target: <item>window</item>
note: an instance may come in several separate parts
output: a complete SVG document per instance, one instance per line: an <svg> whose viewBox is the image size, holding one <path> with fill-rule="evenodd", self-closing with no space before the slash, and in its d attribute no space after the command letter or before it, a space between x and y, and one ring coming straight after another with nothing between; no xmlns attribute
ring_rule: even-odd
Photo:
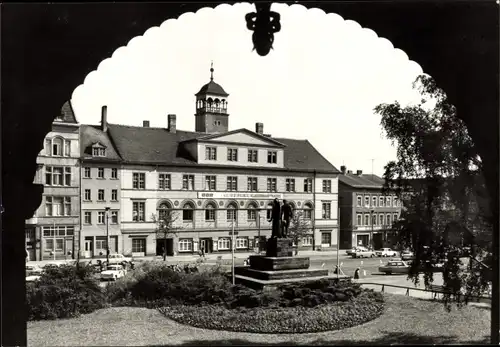
<svg viewBox="0 0 500 347"><path fill-rule="evenodd" d="M369 214L365 214L364 217L364 225L369 226L370 224L370 218Z"/></svg>
<svg viewBox="0 0 500 347"><path fill-rule="evenodd" d="M393 200L393 206L396 207L398 206L399 201L397 197L394 197Z"/></svg>
<svg viewBox="0 0 500 347"><path fill-rule="evenodd" d="M357 224L358 226L362 225L362 214L357 214Z"/></svg>
<svg viewBox="0 0 500 347"><path fill-rule="evenodd" d="M85 211L84 214L84 224L92 224L92 215L90 211Z"/></svg>
<svg viewBox="0 0 500 347"><path fill-rule="evenodd" d="M391 207L392 205L391 197L386 197L386 205L387 207Z"/></svg>
<svg viewBox="0 0 500 347"><path fill-rule="evenodd" d="M132 253L145 253L146 251L146 239L140 238L133 238L132 241Z"/></svg>
<svg viewBox="0 0 500 347"><path fill-rule="evenodd" d="M171 188L171 175L169 174L161 173L159 174L158 189L161 190L170 190Z"/></svg>
<svg viewBox="0 0 500 347"><path fill-rule="evenodd" d="M379 225L382 225L380 226L384 225L384 214L380 214L379 217Z"/></svg>
<svg viewBox="0 0 500 347"><path fill-rule="evenodd" d="M231 239L229 238L219 238L218 241L218 249L221 250L229 250L231 247Z"/></svg>
<svg viewBox="0 0 500 347"><path fill-rule="evenodd" d="M377 198L378 197L374 196L372 198L372 207L376 207L377 205Z"/></svg>
<svg viewBox="0 0 500 347"><path fill-rule="evenodd" d="M71 215L71 197L58 197L46 196L46 216L67 216Z"/></svg>
<svg viewBox="0 0 500 347"><path fill-rule="evenodd" d="M101 179L104 179L104 168L98 168L98 173L97 177Z"/></svg>
<svg viewBox="0 0 500 347"><path fill-rule="evenodd" d="M62 156L62 152L63 140L60 138L54 138L52 141L52 156Z"/></svg>
<svg viewBox="0 0 500 347"><path fill-rule="evenodd" d="M97 223L100 224L105 224L105 220L106 216L105 213L107 212L102 211L98 211L98 218Z"/></svg>
<svg viewBox="0 0 500 347"><path fill-rule="evenodd" d="M388 226L392 226L391 216L392 215L388 214L386 216L386 222Z"/></svg>
<svg viewBox="0 0 500 347"><path fill-rule="evenodd" d="M287 178L286 181L286 191L289 192L294 192L295 190L295 179L289 178Z"/></svg>
<svg viewBox="0 0 500 347"><path fill-rule="evenodd" d="M331 246L331 232L322 232L321 235L321 242L322 246L326 246L327 247Z"/></svg>
<svg viewBox="0 0 500 347"><path fill-rule="evenodd" d="M329 202L323 202L322 205L322 218L325 219L330 219L331 217L331 203Z"/></svg>
<svg viewBox="0 0 500 347"><path fill-rule="evenodd" d="M267 191L270 192L276 192L277 190L277 179L275 178L268 178L267 181Z"/></svg>
<svg viewBox="0 0 500 347"><path fill-rule="evenodd" d="M247 190L250 191L257 191L257 177L248 177L247 182Z"/></svg>
<svg viewBox="0 0 500 347"><path fill-rule="evenodd" d="M160 220L164 220L169 212L170 212L171 206L169 203L163 202L158 207L158 217ZM169 218L168 217L167 222L173 222L174 220L173 218Z"/></svg>
<svg viewBox="0 0 500 347"><path fill-rule="evenodd" d="M105 193L104 189L99 189L98 192L98 201L104 201L105 199Z"/></svg>
<svg viewBox="0 0 500 347"><path fill-rule="evenodd" d="M113 179L117 179L118 177L118 172L117 168L111 168L111 178Z"/></svg>
<svg viewBox="0 0 500 347"><path fill-rule="evenodd" d="M272 216L272 212L273 204L271 203L270 202L267 206L266 214L267 220L270 220Z"/></svg>
<svg viewBox="0 0 500 347"><path fill-rule="evenodd" d="M133 203L133 221L138 222L144 222L145 220L145 202L135 201Z"/></svg>
<svg viewBox="0 0 500 347"><path fill-rule="evenodd" d="M257 217L257 215L256 206L253 204L251 204L247 207L249 208L247 211L247 220L250 221L256 221Z"/></svg>
<svg viewBox="0 0 500 347"><path fill-rule="evenodd" d="M189 252L193 250L193 243L192 239L180 239L178 245L178 251L181 252Z"/></svg>
<svg viewBox="0 0 500 347"><path fill-rule="evenodd" d="M379 197L379 205L380 207L384 207L384 197Z"/></svg>
<svg viewBox="0 0 500 347"><path fill-rule="evenodd" d="M92 154L93 156L104 157L105 155L105 148L99 147L93 147L92 150Z"/></svg>
<svg viewBox="0 0 500 347"><path fill-rule="evenodd" d="M357 196L357 207L362 207L362 196Z"/></svg>
<svg viewBox="0 0 500 347"><path fill-rule="evenodd" d="M331 180L323 180L323 189L323 193L331 193Z"/></svg>
<svg viewBox="0 0 500 347"><path fill-rule="evenodd" d="M136 189L145 189L145 173L133 173L133 188Z"/></svg>
<svg viewBox="0 0 500 347"><path fill-rule="evenodd" d="M84 200L87 201L91 201L91 189L85 189L84 194Z"/></svg>
<svg viewBox="0 0 500 347"><path fill-rule="evenodd" d="M57 186L71 186L71 167L58 167L48 166L45 168L46 172L46 185Z"/></svg>
<svg viewBox="0 0 500 347"><path fill-rule="evenodd" d="M229 148L228 151L227 156L227 160L230 161L238 161L238 151L237 149L233 149Z"/></svg>
<svg viewBox="0 0 500 347"><path fill-rule="evenodd" d="M84 170L84 178L91 178L91 168L89 167L85 167Z"/></svg>
<svg viewBox="0 0 500 347"><path fill-rule="evenodd" d="M398 219L398 215L399 214L395 213L393 215L393 222L396 222Z"/></svg>
<svg viewBox="0 0 500 347"><path fill-rule="evenodd" d="M277 152L275 151L268 151L268 163L272 164L276 164L277 162Z"/></svg>
<svg viewBox="0 0 500 347"><path fill-rule="evenodd" d="M248 249L249 244L248 239L247 237L237 237L235 241L236 241L236 249Z"/></svg>
<svg viewBox="0 0 500 347"><path fill-rule="evenodd" d="M112 189L111 194L111 200L114 201L118 201L118 198L117 193L118 193L117 189Z"/></svg>
<svg viewBox="0 0 500 347"><path fill-rule="evenodd" d="M237 176L228 176L227 179L227 190L230 191L237 191Z"/></svg>
<svg viewBox="0 0 500 347"><path fill-rule="evenodd" d="M96 250L106 250L107 248L107 241L105 237L96 237Z"/></svg>
<svg viewBox="0 0 500 347"><path fill-rule="evenodd" d="M248 151L248 162L258 162L258 150L254 150L250 149Z"/></svg>
<svg viewBox="0 0 500 347"><path fill-rule="evenodd" d="M211 175L205 177L205 188L206 190L215 191L216 189L216 176Z"/></svg>
<svg viewBox="0 0 500 347"><path fill-rule="evenodd" d="M312 219L312 205L310 203L306 203L304 206L304 219Z"/></svg>
<svg viewBox="0 0 500 347"><path fill-rule="evenodd" d="M308 193L312 192L312 179L308 178L306 179L304 179L304 192L310 192Z"/></svg>
<svg viewBox="0 0 500 347"><path fill-rule="evenodd" d="M190 203L186 203L183 208L183 221L188 222L194 221L193 220L193 212L194 208L193 207Z"/></svg>
<svg viewBox="0 0 500 347"><path fill-rule="evenodd" d="M74 226L56 226L55 229L53 225L48 227L43 227L43 235L44 237L63 236L73 236L74 234Z"/></svg>
<svg viewBox="0 0 500 347"><path fill-rule="evenodd" d="M215 207L212 203L208 203L205 210L205 220L208 221L215 221Z"/></svg>
<svg viewBox="0 0 500 347"><path fill-rule="evenodd" d="M207 146L205 150L205 160L217 160L217 148L215 147L211 147Z"/></svg>
<svg viewBox="0 0 500 347"><path fill-rule="evenodd" d="M312 246L313 242L313 237L309 235L307 236L306 236L301 240L302 246Z"/></svg>
<svg viewBox="0 0 500 347"><path fill-rule="evenodd" d="M377 225L377 216L374 214L372 214L372 225Z"/></svg>
<svg viewBox="0 0 500 347"><path fill-rule="evenodd" d="M111 211L111 223L114 224L118 224L118 211Z"/></svg>
<svg viewBox="0 0 500 347"><path fill-rule="evenodd" d="M45 250L49 251L62 251L63 249L64 243L64 239L60 238L57 238L55 239L56 243L56 249L54 250L54 239L46 239L45 241L46 247L45 245Z"/></svg>
<svg viewBox="0 0 500 347"><path fill-rule="evenodd" d="M227 221L236 221L237 219L237 210L235 205L234 204L230 204L229 206L228 204L227 217Z"/></svg>
<svg viewBox="0 0 500 347"><path fill-rule="evenodd" d="M369 196L365 196L364 201L365 199L365 207L369 207L370 205L370 198Z"/></svg>
<svg viewBox="0 0 500 347"><path fill-rule="evenodd" d="M194 190L194 175L183 175L183 189L190 190Z"/></svg>

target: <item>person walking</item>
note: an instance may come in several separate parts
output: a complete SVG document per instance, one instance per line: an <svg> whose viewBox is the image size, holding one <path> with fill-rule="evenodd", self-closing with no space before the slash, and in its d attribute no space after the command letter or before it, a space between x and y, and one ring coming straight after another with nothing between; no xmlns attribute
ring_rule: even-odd
<svg viewBox="0 0 500 347"><path fill-rule="evenodd" d="M360 277L360 269L361 268L357 267L354 273L354 279L359 279Z"/></svg>

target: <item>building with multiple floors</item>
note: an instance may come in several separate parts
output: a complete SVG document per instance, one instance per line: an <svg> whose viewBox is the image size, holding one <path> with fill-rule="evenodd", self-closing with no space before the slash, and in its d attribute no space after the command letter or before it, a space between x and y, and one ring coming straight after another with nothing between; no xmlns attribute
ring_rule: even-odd
<svg viewBox="0 0 500 347"><path fill-rule="evenodd" d="M236 251L253 250L259 236L270 237L271 227L268 221L270 204L275 197L286 200L310 222L310 235L304 238L300 246L304 248L336 248L338 224L338 170L330 163L307 141L272 137L263 133L263 123L257 123L255 131L240 129L229 131L228 95L221 86L213 81L213 69L211 79L196 95L195 131L177 130L175 115L168 115L164 128L152 128L146 120L141 127L108 124L104 111L100 128L88 126L82 133L82 147L94 149L105 148L107 160L97 158L93 155L84 160L83 170L92 163L92 174L101 168L106 172L119 162L120 208L116 231L117 250L124 254L137 256L161 254L164 249L168 255L197 252L202 249L206 252L230 252L231 240L229 232L233 227L238 234L235 240ZM176 234L165 239L157 235L155 220L163 211L173 211ZM95 242L104 235L102 226L92 227L84 226L84 242ZM108 201L100 205L91 198L92 204L82 204L82 211L88 215L101 211ZM115 189L105 181L100 183L105 191ZM91 189L84 186L87 181L82 177L82 190ZM97 247L88 245L96 253Z"/></svg>
<svg viewBox="0 0 500 347"><path fill-rule="evenodd" d="M41 204L32 218L26 221L26 246L29 260L62 259L72 258L79 249L80 221L80 175L79 162L80 152L79 125L77 121L70 102L68 101L61 107L61 112L54 120L52 129L45 138L44 146L37 159L38 168L33 183L44 184L44 191Z"/></svg>
<svg viewBox="0 0 500 347"><path fill-rule="evenodd" d="M345 166L341 166L342 173L339 177L339 199L341 227L340 238L340 248L350 248L358 245L371 246L376 249L392 245L394 236L392 232L392 223L399 218L401 211L401 203L394 194L384 195L382 191L384 180L376 175L364 174L359 169L354 175L351 170L347 171Z"/></svg>

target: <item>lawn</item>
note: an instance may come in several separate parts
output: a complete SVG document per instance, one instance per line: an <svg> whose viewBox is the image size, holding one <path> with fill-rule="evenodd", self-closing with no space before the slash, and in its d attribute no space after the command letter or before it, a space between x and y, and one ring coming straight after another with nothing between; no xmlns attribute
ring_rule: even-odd
<svg viewBox="0 0 500 347"><path fill-rule="evenodd" d="M309 334L287 334L275 335L206 330L182 325L168 319L156 310L124 307L103 309L79 318L50 321L37 321L28 323L28 346L120 346L207 345L290 345L309 344L318 345L341 344L475 344L488 342L490 323L490 309L468 306L461 309L453 308L450 313L446 312L442 304L399 295L385 294L386 304L386 311L381 317L363 325L339 331Z"/></svg>

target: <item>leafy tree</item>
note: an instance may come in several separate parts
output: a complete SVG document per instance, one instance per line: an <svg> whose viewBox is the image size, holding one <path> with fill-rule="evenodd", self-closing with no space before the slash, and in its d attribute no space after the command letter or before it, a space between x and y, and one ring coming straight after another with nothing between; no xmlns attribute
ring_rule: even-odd
<svg viewBox="0 0 500 347"><path fill-rule="evenodd" d="M166 259L166 251L167 239L173 236L177 236L177 232L182 228L175 225L179 217L175 212L170 209L159 210L158 216L154 214L152 215L152 219L156 226L156 230L157 239L163 238L164 242L163 257L164 262Z"/></svg>
<svg viewBox="0 0 500 347"><path fill-rule="evenodd" d="M464 123L456 115L455 107L449 103L445 94L429 76L420 75L412 86L420 91L422 98L420 104L403 106L398 102L378 105L375 109L376 114L381 115L381 125L386 135L397 148L397 160L389 162L385 167L384 180L384 191L395 191L403 203L403 208L400 221L395 221L393 228L399 232L400 247L412 249L416 258L411 268L409 276L416 284L419 280L419 273L423 273L426 287L433 281L432 265L445 260L443 276L445 286L451 289L452 295L445 295L446 306L453 300L459 303L466 302L470 296L483 294L487 287L488 257L491 253L492 214L489 209L489 198L484 182L481 159ZM465 268L460 259L458 251L465 246L471 246L473 261L469 261L469 266ZM461 292L466 295L455 295Z"/></svg>
<svg viewBox="0 0 500 347"><path fill-rule="evenodd" d="M303 216L303 212L295 212L292 217L290 221L290 225L288 230L288 234L287 238L291 239L297 247L295 250L295 255L299 254L298 253L298 246L300 241L301 243L303 239L310 234L311 226L310 221L306 220Z"/></svg>

